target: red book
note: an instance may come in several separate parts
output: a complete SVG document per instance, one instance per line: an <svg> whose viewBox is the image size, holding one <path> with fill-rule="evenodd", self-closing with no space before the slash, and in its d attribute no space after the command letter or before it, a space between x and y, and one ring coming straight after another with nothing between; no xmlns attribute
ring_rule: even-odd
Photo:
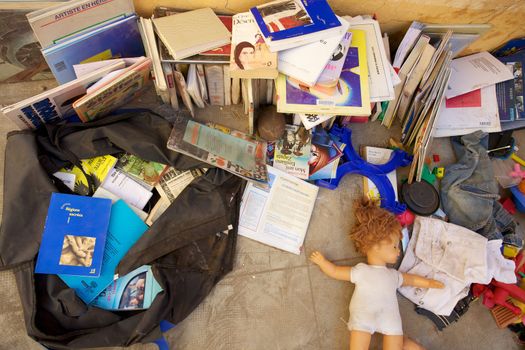
<svg viewBox="0 0 525 350"><path fill-rule="evenodd" d="M229 57L230 56L231 48L231 44L227 44L218 48L202 52L201 55L218 56L225 56ZM225 16L219 15L218 17L226 27L231 34L232 31L232 17L230 16Z"/></svg>

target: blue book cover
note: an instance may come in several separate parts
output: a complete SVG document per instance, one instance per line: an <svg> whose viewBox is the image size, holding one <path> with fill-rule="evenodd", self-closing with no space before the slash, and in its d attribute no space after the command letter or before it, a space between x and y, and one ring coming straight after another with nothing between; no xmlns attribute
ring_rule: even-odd
<svg viewBox="0 0 525 350"><path fill-rule="evenodd" d="M53 193L51 198L35 269L35 273L76 275L77 276L100 276L111 208L111 200L58 193Z"/></svg>
<svg viewBox="0 0 525 350"><path fill-rule="evenodd" d="M111 208L111 216L109 222L109 228L103 258L102 271L99 277L95 278L91 277L83 277L60 275L59 276L69 287L74 289L79 297L87 304L97 297L105 288L113 282L115 270L120 261L128 251L146 231L148 227L132 210L123 200L118 200Z"/></svg>
<svg viewBox="0 0 525 350"><path fill-rule="evenodd" d="M137 57L145 55L142 41L139 30L136 16L132 16L97 29L59 44L54 45L41 51L55 77L60 84L64 84L77 78L72 65L83 63L126 57Z"/></svg>
<svg viewBox="0 0 525 350"><path fill-rule="evenodd" d="M158 293L162 291L161 287L155 279L150 265L144 265L125 275L119 278L112 283L94 299L90 305L109 310L129 310L148 309Z"/></svg>
<svg viewBox="0 0 525 350"><path fill-rule="evenodd" d="M272 40L281 40L309 34L339 26L342 24L339 21L326 0L279 0L251 8L250 10L263 36Z"/></svg>

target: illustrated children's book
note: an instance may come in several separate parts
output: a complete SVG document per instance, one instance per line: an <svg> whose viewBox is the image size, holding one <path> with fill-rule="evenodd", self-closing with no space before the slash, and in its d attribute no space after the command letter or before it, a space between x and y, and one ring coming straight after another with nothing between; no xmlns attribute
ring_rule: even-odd
<svg viewBox="0 0 525 350"><path fill-rule="evenodd" d="M264 39L272 52L283 50L299 46L329 37L335 35L344 33L340 29L341 23L330 7L326 0L278 0L251 8L250 10L262 34Z"/></svg>
<svg viewBox="0 0 525 350"><path fill-rule="evenodd" d="M352 43L348 51L338 83L333 87L328 88L319 86L309 87L296 80L281 74L278 78L276 84L278 98L277 103L278 113L310 113L332 115L369 116L371 112L370 104L367 68L365 32L358 30L350 29L352 36Z"/></svg>
<svg viewBox="0 0 525 350"><path fill-rule="evenodd" d="M277 53L272 53L263 39L253 18L249 12L233 15L232 47L230 58L230 73L233 78L248 78L275 79L277 76Z"/></svg>
<svg viewBox="0 0 525 350"><path fill-rule="evenodd" d="M73 65L81 63L85 63L123 57L139 57L145 55L144 48L139 30L136 16L132 16L119 21L86 33L80 36L72 38L64 42L52 46L43 50L42 53L59 84L64 84L76 78Z"/></svg>
<svg viewBox="0 0 525 350"><path fill-rule="evenodd" d="M76 293L82 300L88 304L102 292L106 287L112 283L117 265L127 252L146 231L148 227L133 211L123 200L118 200L111 208L111 215L103 257L102 269L99 277L90 277L61 275L59 276L69 287L74 289Z"/></svg>
<svg viewBox="0 0 525 350"><path fill-rule="evenodd" d="M96 277L100 275L109 223L111 208L111 200L105 199L57 193L52 193L35 268L35 273L56 274L61 274Z"/></svg>
<svg viewBox="0 0 525 350"><path fill-rule="evenodd" d="M342 156L342 152L336 143L324 129L318 126L313 133L310 158L308 162L309 166L309 174L310 178L316 173L321 170L334 161Z"/></svg>
<svg viewBox="0 0 525 350"><path fill-rule="evenodd" d="M285 135L276 145L273 165L275 168L302 179L308 179L309 173L309 167L308 163L310 158L310 153L312 137L311 130L306 130L304 126L286 125Z"/></svg>
<svg viewBox="0 0 525 350"><path fill-rule="evenodd" d="M78 166L73 166L61 169L53 175L63 181L65 185L69 187L72 191L80 195L89 195L89 184L86 175L90 177L95 190L103 183L111 169L113 168L118 159L110 155L106 155L87 159L81 161L81 165L84 171L84 173Z"/></svg>
<svg viewBox="0 0 525 350"><path fill-rule="evenodd" d="M162 288L157 282L149 265L144 265L131 272L126 275L119 278L106 288L90 305L109 310L129 310L148 309L158 293L162 292Z"/></svg>

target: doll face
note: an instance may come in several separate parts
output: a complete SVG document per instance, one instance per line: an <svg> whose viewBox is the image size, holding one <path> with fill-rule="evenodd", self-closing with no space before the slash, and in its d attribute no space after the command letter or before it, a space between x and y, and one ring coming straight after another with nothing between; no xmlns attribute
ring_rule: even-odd
<svg viewBox="0 0 525 350"><path fill-rule="evenodd" d="M377 246L377 254L387 263L392 264L396 263L398 258L400 254L400 250L399 245L400 240L398 235L392 235L390 239L384 240L380 242Z"/></svg>

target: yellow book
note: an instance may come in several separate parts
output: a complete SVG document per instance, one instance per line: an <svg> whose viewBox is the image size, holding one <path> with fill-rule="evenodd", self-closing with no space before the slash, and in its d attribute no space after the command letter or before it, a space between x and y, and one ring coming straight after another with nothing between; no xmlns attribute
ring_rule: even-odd
<svg viewBox="0 0 525 350"><path fill-rule="evenodd" d="M112 168L113 168L118 159L110 155L106 155L87 159L81 161L81 165L87 175L92 177L95 188L98 188L103 182ZM81 195L89 195L89 186L86 177L80 168L76 166L65 168L63 168L58 171L54 175L60 179L74 192Z"/></svg>
<svg viewBox="0 0 525 350"><path fill-rule="evenodd" d="M366 53L366 35L363 30L351 29L347 31L352 33L352 39L338 83L334 87L324 88L316 85L309 87L294 79L281 74L277 77L276 85L278 97L277 104L278 113L310 113L332 115L359 116L369 116L371 112Z"/></svg>

